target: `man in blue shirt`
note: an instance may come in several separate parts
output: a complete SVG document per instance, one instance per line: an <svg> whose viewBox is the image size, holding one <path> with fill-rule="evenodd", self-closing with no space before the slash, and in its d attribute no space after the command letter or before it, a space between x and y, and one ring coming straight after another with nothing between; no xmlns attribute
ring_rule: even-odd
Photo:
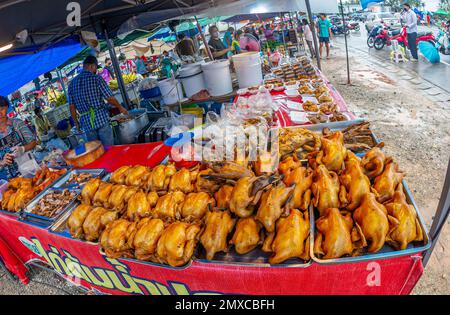
<svg viewBox="0 0 450 315"><path fill-rule="evenodd" d="M317 29L319 36L319 41L320 45L319 49L320 53L320 58L322 58L322 52L324 43L325 44L327 53L327 59L329 58L330 52L330 48L329 44L332 32L331 33L331 28L332 24L331 23L327 18L325 14L321 14L320 17L319 21L317 23Z"/></svg>
<svg viewBox="0 0 450 315"><path fill-rule="evenodd" d="M83 69L79 75L73 79L68 88L68 94L71 113L72 117L75 122L77 128L85 131L88 141L100 140L103 145L113 145L114 141L113 132L110 123L109 110L108 106L105 102L105 100L114 107L118 108L121 113L128 115L128 111L119 103L106 83L97 73L98 67L98 60L93 56L87 56L83 63Z"/></svg>

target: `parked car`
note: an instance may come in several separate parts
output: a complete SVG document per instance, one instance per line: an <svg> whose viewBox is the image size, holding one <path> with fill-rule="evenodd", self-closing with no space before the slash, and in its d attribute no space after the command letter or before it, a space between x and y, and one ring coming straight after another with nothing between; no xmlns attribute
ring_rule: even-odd
<svg viewBox="0 0 450 315"><path fill-rule="evenodd" d="M388 26L394 28L401 27L401 23L399 18L395 17L392 13L386 12L382 12L380 13L372 13L367 16L366 24L366 29L370 30L376 25L383 24L383 22Z"/></svg>

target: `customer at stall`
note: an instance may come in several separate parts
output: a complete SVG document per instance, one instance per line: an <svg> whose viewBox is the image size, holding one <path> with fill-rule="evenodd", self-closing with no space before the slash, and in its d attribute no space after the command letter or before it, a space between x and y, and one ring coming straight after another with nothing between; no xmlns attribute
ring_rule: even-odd
<svg viewBox="0 0 450 315"><path fill-rule="evenodd" d="M109 74L114 81L115 79L114 67L113 67L111 58L108 58L108 56L105 60L105 69L107 69L109 73Z"/></svg>
<svg viewBox="0 0 450 315"><path fill-rule="evenodd" d="M330 57L330 50L331 28L332 24L331 23L327 18L326 14L321 14L319 19L317 23L317 30L319 35L319 39L320 47L319 45L320 58L322 58L323 45L326 45L327 59Z"/></svg>
<svg viewBox="0 0 450 315"><path fill-rule="evenodd" d="M193 40L185 35L185 34L180 33L179 35L178 33L178 39L179 41L175 47L175 50L180 58L182 60L182 56L186 56L195 57L195 46Z"/></svg>
<svg viewBox="0 0 450 315"><path fill-rule="evenodd" d="M29 127L23 122L17 119L12 119L8 117L9 102L7 98L3 96L0 96L0 179L4 179L6 180L15 177L19 175L17 162L16 164L14 160L21 156L26 152L33 150L36 146L37 143L33 133Z"/></svg>
<svg viewBox="0 0 450 315"><path fill-rule="evenodd" d="M87 56L83 63L83 70L77 77L73 79L69 86L68 93L70 108L72 117L78 130L82 129L86 134L88 141L99 140L105 145L113 145L114 141L113 132L110 123L109 110L104 101L115 107L123 114L128 115L128 111L119 103L106 83L101 77L97 75L98 65L97 59L93 56Z"/></svg>
<svg viewBox="0 0 450 315"><path fill-rule="evenodd" d="M142 58L137 55L136 54L134 62L136 66L136 72L141 75L145 75L149 72L148 71L146 67L145 63Z"/></svg>
<svg viewBox="0 0 450 315"><path fill-rule="evenodd" d="M220 40L219 31L217 26L213 25L209 27L209 33L211 37L208 43L214 58L217 59L227 59L227 56L228 52L232 52L233 50L233 46L226 48L222 40Z"/></svg>
<svg viewBox="0 0 450 315"><path fill-rule="evenodd" d="M311 30L310 25L307 19L303 19L302 21L303 27L303 31L305 38L305 40L308 46L309 50L311 54L311 58L314 58L315 56L315 51L313 45L313 35Z"/></svg>
<svg viewBox="0 0 450 315"><path fill-rule="evenodd" d="M418 29L417 26L417 17L415 13L411 8L410 4L408 3L404 3L403 8L404 6L404 18L406 21L407 39L408 43L408 47L411 53L412 57L411 61L416 62L418 61L417 45L416 42Z"/></svg>
<svg viewBox="0 0 450 315"><path fill-rule="evenodd" d="M50 124L46 116L44 115L43 115L41 107L36 107L34 110L35 115L33 119L33 125L35 126L37 138L42 142L42 138L47 135L51 128Z"/></svg>

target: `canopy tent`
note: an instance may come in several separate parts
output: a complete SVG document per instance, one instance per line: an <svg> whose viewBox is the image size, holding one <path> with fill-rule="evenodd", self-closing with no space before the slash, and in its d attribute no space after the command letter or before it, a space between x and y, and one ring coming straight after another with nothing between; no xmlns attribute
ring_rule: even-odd
<svg viewBox="0 0 450 315"><path fill-rule="evenodd" d="M0 95L7 95L13 92L39 76L58 67L71 57L79 52L83 49L78 39L74 38L69 38L51 47L34 54L26 54L7 57L0 59Z"/></svg>
<svg viewBox="0 0 450 315"><path fill-rule="evenodd" d="M229 23L233 23L243 21L256 21L270 19L280 15L280 13L276 12L278 13L273 13L253 14L242 14L233 16L223 20L223 22Z"/></svg>
<svg viewBox="0 0 450 315"><path fill-rule="evenodd" d="M369 6L377 3L381 3L385 1L386 0L360 0L360 3L363 10L367 9Z"/></svg>
<svg viewBox="0 0 450 315"><path fill-rule="evenodd" d="M442 9L439 10L433 13L436 15L440 15L448 17L450 17L450 12L448 12Z"/></svg>

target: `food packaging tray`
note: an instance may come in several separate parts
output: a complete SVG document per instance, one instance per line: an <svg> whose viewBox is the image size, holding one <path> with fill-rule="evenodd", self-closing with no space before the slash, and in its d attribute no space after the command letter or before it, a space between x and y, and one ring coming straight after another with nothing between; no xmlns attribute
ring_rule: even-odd
<svg viewBox="0 0 450 315"><path fill-rule="evenodd" d="M76 189L82 188L82 187L86 183L80 184L68 184L68 180L69 180L72 174L78 174L87 173L91 174L95 177L101 178L105 175L106 171L105 169L75 169L77 170L72 170L67 172L51 185L51 188L60 189L68 188L69 189L73 188Z"/></svg>
<svg viewBox="0 0 450 315"><path fill-rule="evenodd" d="M31 213L32 209L37 205L39 201L43 198L51 191L61 191L64 189L60 189L49 187L43 191L34 198L23 211L23 219L32 223L42 226L47 227L51 225L56 221L63 215L72 207L77 203L78 196L80 195L81 191L80 189L70 189L76 192L75 198L59 212L56 216L52 218L39 215Z"/></svg>
<svg viewBox="0 0 450 315"><path fill-rule="evenodd" d="M331 264L350 263L366 261L372 261L381 259L385 259L410 255L423 252L427 250L431 247L431 244L426 226L424 221L417 206L405 181L403 179L402 183L404 187L404 191L408 204L414 205L423 233L424 241L414 242L410 243L406 250L396 250L386 243L377 253L364 253L358 256L344 257L332 259L321 259L315 256L314 251L315 227L315 212L312 212L310 219L312 229L310 241L310 254L313 261L320 264Z"/></svg>

